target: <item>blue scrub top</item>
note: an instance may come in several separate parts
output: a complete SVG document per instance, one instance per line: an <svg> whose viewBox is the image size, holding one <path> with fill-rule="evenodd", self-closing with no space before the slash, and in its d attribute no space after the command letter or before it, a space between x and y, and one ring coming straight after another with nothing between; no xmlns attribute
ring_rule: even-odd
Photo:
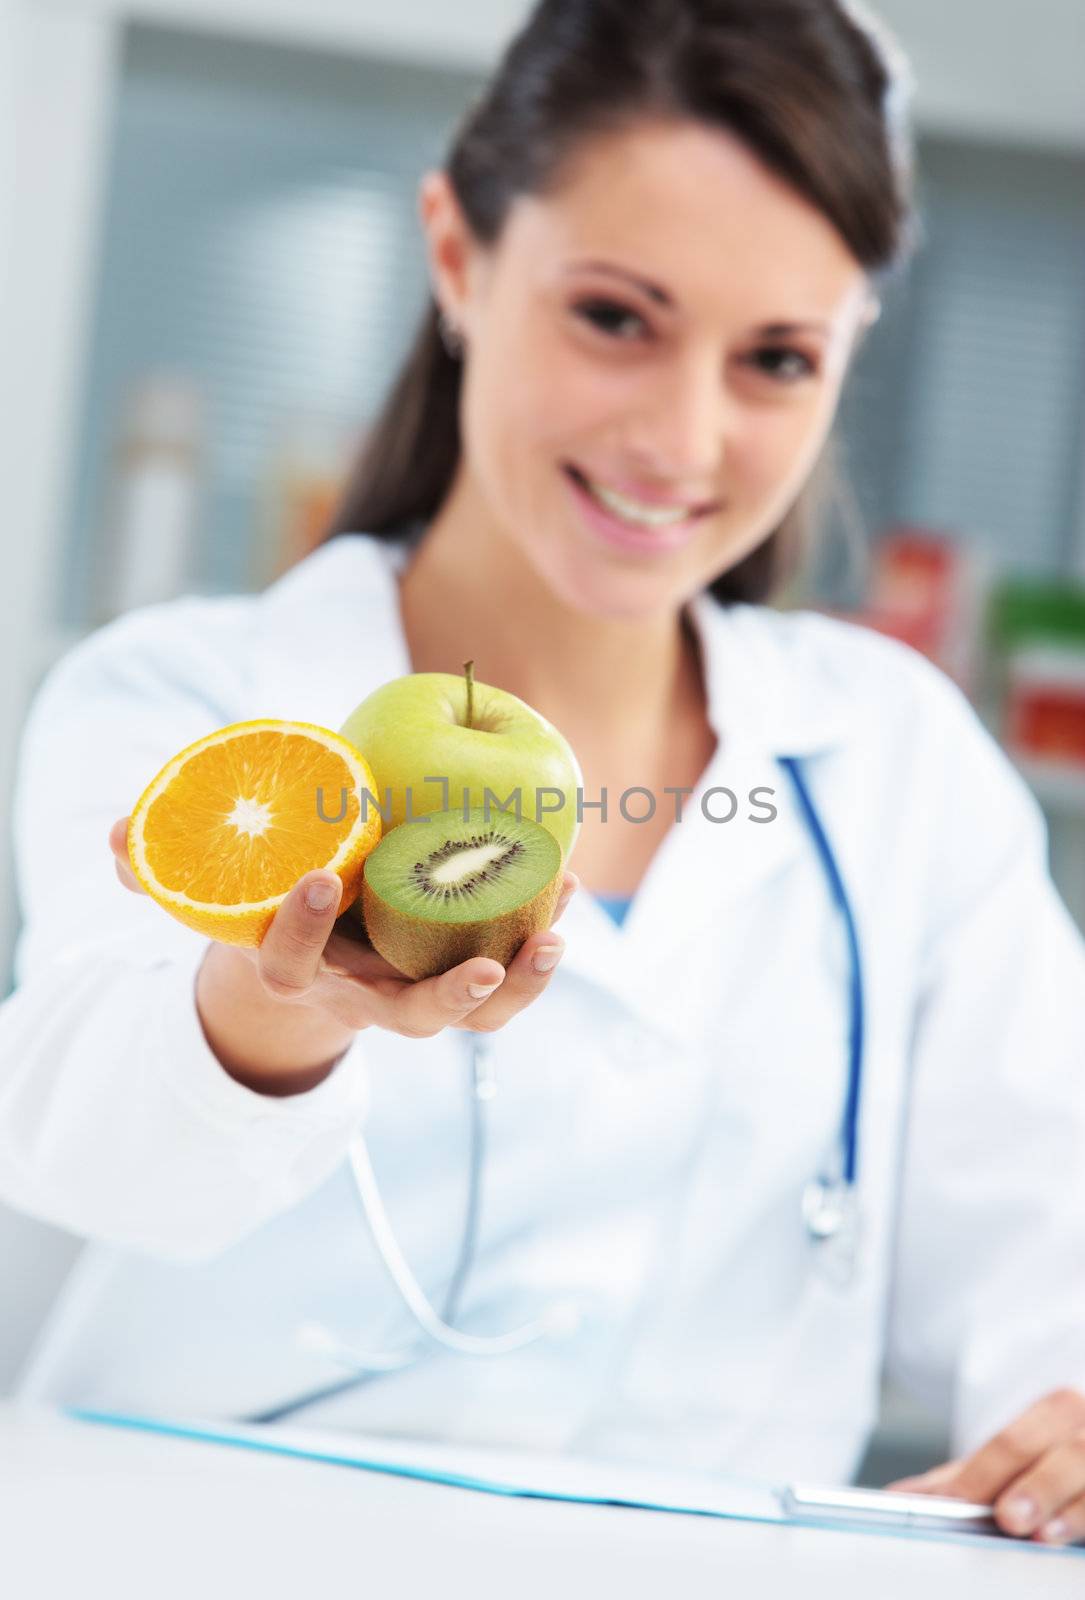
<svg viewBox="0 0 1085 1600"><path fill-rule="evenodd" d="M631 905L632 896L625 898L616 896L597 895L596 899L612 917L620 927Z"/></svg>

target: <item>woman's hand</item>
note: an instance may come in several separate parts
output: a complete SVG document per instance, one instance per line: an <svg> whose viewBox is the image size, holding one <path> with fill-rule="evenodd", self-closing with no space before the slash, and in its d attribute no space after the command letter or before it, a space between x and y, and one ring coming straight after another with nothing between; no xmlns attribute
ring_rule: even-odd
<svg viewBox="0 0 1085 1600"><path fill-rule="evenodd" d="M1001 1530L1049 1544L1067 1544L1085 1538L1085 1392L1064 1387L1045 1396L968 1457L952 1460L928 1472L886 1484L887 1489L943 1495L993 1506Z"/></svg>
<svg viewBox="0 0 1085 1600"><path fill-rule="evenodd" d="M274 1093L300 1092L325 1077L356 1031L373 1025L410 1037L427 1038L447 1027L488 1033L501 1027L543 992L565 946L559 935L545 929L526 940L507 970L491 958L475 957L438 976L418 981L409 979L377 954L352 916L337 917L341 883L334 873L315 871L302 876L281 905L257 949L210 942L200 979L208 978L200 999L214 999L219 1037L227 1042L222 1064L241 1081L268 1093L270 1081L254 1082L255 1061L276 1060ZM120 881L132 892L144 893L130 866L127 850L127 817L115 822L108 837ZM308 909L304 891L315 882L336 890L331 904L322 912ZM553 922L558 920L579 884L575 875L567 871ZM538 971L533 962L543 952L557 958L547 971ZM238 1016L227 1016L226 1000L238 995ZM243 1048L254 1062L227 1059Z"/></svg>

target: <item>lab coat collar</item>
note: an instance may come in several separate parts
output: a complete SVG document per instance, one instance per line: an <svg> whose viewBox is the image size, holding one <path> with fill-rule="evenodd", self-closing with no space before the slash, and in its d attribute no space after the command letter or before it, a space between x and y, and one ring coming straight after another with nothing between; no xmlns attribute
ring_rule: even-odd
<svg viewBox="0 0 1085 1600"><path fill-rule="evenodd" d="M713 962L723 919L741 916L741 903L795 858L813 848L777 757L822 755L847 737L846 704L839 689L802 660L802 626L767 608L745 604L722 606L704 591L688 604L705 671L708 716L719 742L700 782L654 856L620 928L587 889L576 894L562 918L564 980L592 983L661 1043L692 1043L704 1005L704 986L719 982ZM257 664L253 714L306 720L337 729L370 689L413 670L403 629L396 576L409 557L409 544L346 534L325 543L276 581L259 597L253 657ZM736 793L742 806L732 823L711 824L699 811L701 797L718 785ZM745 798L754 787L770 788L778 814L770 823L750 824ZM681 924L682 936L661 942L670 953L663 961L655 931L664 921ZM710 809L726 811L726 797L718 797Z"/></svg>
<svg viewBox="0 0 1085 1600"><path fill-rule="evenodd" d="M337 727L363 695L376 667L379 683L413 670L402 626L395 575L405 567L411 548L407 543L346 534L324 543L276 581L259 597L266 644L265 671L292 704L313 692L309 672L335 704L345 707ZM836 746L849 735L848 704L839 686L811 673L803 652L803 629L811 613L785 614L764 606L736 602L723 606L704 590L690 600L687 609L697 635L705 672L709 720L718 737L738 739L771 755L811 755ZM334 640L338 662L333 681L327 677L329 638Z"/></svg>
<svg viewBox="0 0 1085 1600"><path fill-rule="evenodd" d="M802 645L787 615L768 607L736 602L723 606L705 590L694 596L687 608L698 636L705 673L709 720L720 739L729 734L774 756L808 756L831 748L845 739L848 728L847 704L838 689L810 675L809 664L798 659ZM800 631L809 613L797 613L797 623Z"/></svg>

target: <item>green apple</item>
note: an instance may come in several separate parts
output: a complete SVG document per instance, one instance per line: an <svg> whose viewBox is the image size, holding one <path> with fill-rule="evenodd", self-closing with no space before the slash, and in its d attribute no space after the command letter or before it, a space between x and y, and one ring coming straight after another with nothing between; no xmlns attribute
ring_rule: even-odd
<svg viewBox="0 0 1085 1600"><path fill-rule="evenodd" d="M463 677L442 673L414 673L392 680L375 690L351 712L339 732L364 754L377 783L376 803L385 810L384 831L436 811L486 806L496 818L505 810L545 826L561 846L563 863L567 861L579 832L578 801L584 781L577 756L558 729L517 695L473 679L473 662L466 662Z"/></svg>

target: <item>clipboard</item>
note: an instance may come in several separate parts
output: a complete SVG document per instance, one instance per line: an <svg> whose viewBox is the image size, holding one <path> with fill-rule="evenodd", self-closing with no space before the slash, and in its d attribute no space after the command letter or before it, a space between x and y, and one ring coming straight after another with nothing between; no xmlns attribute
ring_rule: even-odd
<svg viewBox="0 0 1085 1600"><path fill-rule="evenodd" d="M415 1440L205 1420L179 1419L70 1406L62 1413L76 1421L312 1461L493 1495L645 1510L659 1513L813 1528L891 1538L1022 1549L1048 1556L1085 1558L1085 1545L1050 1546L991 1532L894 1525L787 1513L788 1487L755 1479L649 1468L612 1461L441 1444Z"/></svg>

